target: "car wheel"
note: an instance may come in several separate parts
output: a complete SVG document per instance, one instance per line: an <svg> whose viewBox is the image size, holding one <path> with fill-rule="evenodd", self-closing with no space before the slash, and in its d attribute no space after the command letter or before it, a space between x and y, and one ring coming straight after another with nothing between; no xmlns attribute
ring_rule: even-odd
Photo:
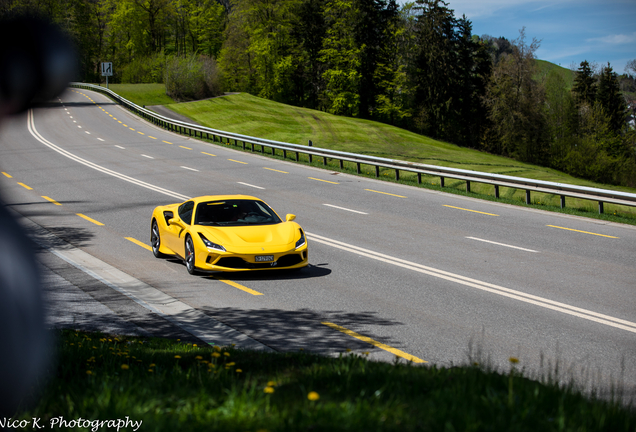
<svg viewBox="0 0 636 432"><path fill-rule="evenodd" d="M195 254L194 245L191 237L189 235L185 241L185 262L188 273L192 275L196 274L195 263Z"/></svg>
<svg viewBox="0 0 636 432"><path fill-rule="evenodd" d="M159 251L161 244L159 229L156 220L153 220L151 231L151 244L153 253L156 258L160 258L165 255Z"/></svg>

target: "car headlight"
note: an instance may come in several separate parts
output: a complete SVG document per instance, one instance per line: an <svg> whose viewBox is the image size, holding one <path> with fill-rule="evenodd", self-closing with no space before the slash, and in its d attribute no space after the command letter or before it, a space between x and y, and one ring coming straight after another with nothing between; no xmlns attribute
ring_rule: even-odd
<svg viewBox="0 0 636 432"><path fill-rule="evenodd" d="M201 239L204 243L207 248L213 249L225 252L226 250L223 246L212 242L207 239L203 234L199 233L199 235Z"/></svg>
<svg viewBox="0 0 636 432"><path fill-rule="evenodd" d="M306 241L304 233L302 229L299 229L301 237L300 238L296 243L295 245L295 249L297 249L301 247L306 244Z"/></svg>

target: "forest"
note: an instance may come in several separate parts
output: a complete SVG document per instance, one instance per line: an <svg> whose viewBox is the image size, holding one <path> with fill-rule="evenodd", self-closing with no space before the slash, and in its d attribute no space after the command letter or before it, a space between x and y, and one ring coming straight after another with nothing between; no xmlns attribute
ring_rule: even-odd
<svg viewBox="0 0 636 432"><path fill-rule="evenodd" d="M527 38L523 27L516 39L472 34L472 23L466 16L456 17L449 3L439 0L419 0L401 5L394 0L0 0L0 19L22 14L37 14L60 25L73 40L79 53L78 81L100 82L99 63L105 61L113 62L115 73L110 82L127 83L165 83L167 94L177 100L194 100L230 92L244 92L283 103L387 123L447 142L563 171L575 176L607 184L636 187L636 131L633 126L636 107L636 59L630 61L620 76L609 64L597 65L584 60L572 67L574 79L569 81L557 67L541 70L535 55L541 41Z"/></svg>

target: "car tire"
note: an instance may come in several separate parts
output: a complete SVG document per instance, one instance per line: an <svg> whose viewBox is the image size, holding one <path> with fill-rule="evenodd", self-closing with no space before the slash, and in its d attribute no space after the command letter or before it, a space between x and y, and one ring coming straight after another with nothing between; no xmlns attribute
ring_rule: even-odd
<svg viewBox="0 0 636 432"><path fill-rule="evenodd" d="M186 268L189 274L193 275L197 274L195 263L195 254L194 245L191 237L187 235L185 242L185 260Z"/></svg>
<svg viewBox="0 0 636 432"><path fill-rule="evenodd" d="M156 220L153 221L151 228L151 243L153 255L157 258L161 258L165 256L164 254L160 252L161 240L158 226Z"/></svg>

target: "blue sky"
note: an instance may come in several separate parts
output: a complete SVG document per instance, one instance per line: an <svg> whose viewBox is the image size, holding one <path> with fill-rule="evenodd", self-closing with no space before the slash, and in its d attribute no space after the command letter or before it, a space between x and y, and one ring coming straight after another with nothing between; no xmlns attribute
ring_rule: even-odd
<svg viewBox="0 0 636 432"><path fill-rule="evenodd" d="M569 68L574 63L576 67L584 60L603 66L609 62L616 73L623 74L627 60L636 59L636 0L446 0L449 8L454 10L455 17L460 17L464 14L473 24L473 34L481 36L485 34L496 37L502 36L512 41L519 36L519 30L525 26L526 42L530 43L535 38L542 41L535 57Z"/></svg>

